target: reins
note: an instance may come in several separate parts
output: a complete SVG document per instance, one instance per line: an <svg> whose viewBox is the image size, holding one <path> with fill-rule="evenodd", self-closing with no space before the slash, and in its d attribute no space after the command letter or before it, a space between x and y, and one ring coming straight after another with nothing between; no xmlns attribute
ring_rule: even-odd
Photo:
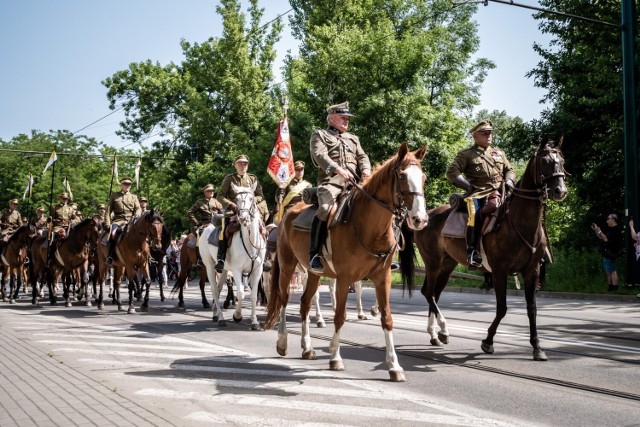
<svg viewBox="0 0 640 427"><path fill-rule="evenodd" d="M243 245L244 250L247 255L251 260L251 268L249 272L250 275L254 268L255 260L260 256L260 251L263 247L259 243L259 239L257 247L252 240L251 228L247 227L247 231L249 243L251 247L255 250L255 255L252 255L249 250L245 241L242 231L240 233L240 239ZM256 214L257 206L254 199L252 199L250 208L238 208L238 215L242 212L247 212L250 218L252 223L256 221ZM239 195L244 194L253 195L248 192L241 192L236 195L236 200ZM242 230L242 221L240 221L241 228ZM260 225L258 222L258 226Z"/></svg>

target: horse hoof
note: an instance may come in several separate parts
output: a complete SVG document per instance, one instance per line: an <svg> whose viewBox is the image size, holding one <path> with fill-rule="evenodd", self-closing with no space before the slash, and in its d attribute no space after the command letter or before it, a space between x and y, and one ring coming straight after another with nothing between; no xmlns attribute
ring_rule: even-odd
<svg viewBox="0 0 640 427"><path fill-rule="evenodd" d="M288 350L285 346L284 348L277 346L277 353L281 356L285 356L288 354Z"/></svg>
<svg viewBox="0 0 640 427"><path fill-rule="evenodd" d="M161 302L165 302L166 299L163 295L161 298Z"/></svg>
<svg viewBox="0 0 640 427"><path fill-rule="evenodd" d="M65 307L70 308L68 307L72 307L72 305L71 301L66 301L65 303Z"/></svg>
<svg viewBox="0 0 640 427"><path fill-rule="evenodd" d="M242 316L241 316L238 318L237 319L234 313L233 318L233 319L236 323L240 323L242 320Z"/></svg>
<svg viewBox="0 0 640 427"><path fill-rule="evenodd" d="M230 302L227 300L225 300L224 304L223 302L223 307L224 309L228 309L230 306Z"/></svg>
<svg viewBox="0 0 640 427"><path fill-rule="evenodd" d="M317 322L317 327L320 328L324 328L326 327L326 323L323 321L319 322Z"/></svg>
<svg viewBox="0 0 640 427"><path fill-rule="evenodd" d="M90 300L86 300L85 305L87 307L92 307L92 302Z"/></svg>
<svg viewBox="0 0 640 427"><path fill-rule="evenodd" d="M314 350L310 350L302 353L302 359L307 360L316 360L317 358L316 352Z"/></svg>
<svg viewBox="0 0 640 427"><path fill-rule="evenodd" d="M140 310L143 312L148 312L148 306L141 306ZM135 310L134 311L135 313Z"/></svg>
<svg viewBox="0 0 640 427"><path fill-rule="evenodd" d="M210 309L211 307L211 306L208 302L204 302L203 304L203 308L206 309Z"/></svg>
<svg viewBox="0 0 640 427"><path fill-rule="evenodd" d="M489 354L493 354L494 352L494 348L492 344L488 344L483 340L481 345L481 349L486 353Z"/></svg>
<svg viewBox="0 0 640 427"><path fill-rule="evenodd" d="M335 371L344 371L345 369L344 365L342 360L331 360L330 363L330 370Z"/></svg>
<svg viewBox="0 0 640 427"><path fill-rule="evenodd" d="M548 359L546 354L543 350L539 349L533 351L533 359L536 361L547 361Z"/></svg>
<svg viewBox="0 0 640 427"><path fill-rule="evenodd" d="M105 303L101 303L98 305L98 309L101 310L103 310L105 305L103 304Z"/></svg>
<svg viewBox="0 0 640 427"><path fill-rule="evenodd" d="M373 317L377 317L377 316L379 312L379 310L374 307L372 307L370 311L370 312Z"/></svg>
<svg viewBox="0 0 640 427"><path fill-rule="evenodd" d="M218 326L221 327L227 327L227 323L226 320L221 320L218 322Z"/></svg>
<svg viewBox="0 0 640 427"><path fill-rule="evenodd" d="M403 370L401 369L399 370L389 370L390 380L393 382L405 382L406 378Z"/></svg>
<svg viewBox="0 0 640 427"><path fill-rule="evenodd" d="M122 305L118 305L118 311L124 311L124 309Z"/></svg>
<svg viewBox="0 0 640 427"><path fill-rule="evenodd" d="M251 326L251 330L253 331L257 331L261 330L261 328L259 324L252 324Z"/></svg>
<svg viewBox="0 0 640 427"><path fill-rule="evenodd" d="M434 338L430 340L430 344L434 346L442 347L443 345L443 344L438 338Z"/></svg>
<svg viewBox="0 0 640 427"><path fill-rule="evenodd" d="M212 318L212 322L218 322L219 320L219 316L213 316Z"/></svg>
<svg viewBox="0 0 640 427"><path fill-rule="evenodd" d="M449 335L445 335L440 332L438 334L438 338L441 342L443 344L449 344Z"/></svg>
<svg viewBox="0 0 640 427"><path fill-rule="evenodd" d="M11 298L9 301L10 304L14 304L16 303L15 299Z"/></svg>
<svg viewBox="0 0 640 427"><path fill-rule="evenodd" d="M32 305L37 305L37 301L34 297L31 302Z"/></svg>
<svg viewBox="0 0 640 427"><path fill-rule="evenodd" d="M130 307L127 311L127 314L132 314L136 313L136 309L134 307Z"/></svg>
<svg viewBox="0 0 640 427"><path fill-rule="evenodd" d="M185 307L185 303L182 301L181 300L178 304L179 309L180 308L184 308Z"/></svg>
<svg viewBox="0 0 640 427"><path fill-rule="evenodd" d="M358 319L361 320L369 320L369 319L366 315L362 314L364 315L358 315Z"/></svg>

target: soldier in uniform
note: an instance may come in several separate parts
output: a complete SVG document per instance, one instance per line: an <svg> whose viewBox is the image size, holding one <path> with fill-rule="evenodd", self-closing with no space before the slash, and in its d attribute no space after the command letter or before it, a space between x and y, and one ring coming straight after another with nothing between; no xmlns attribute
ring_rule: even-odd
<svg viewBox="0 0 640 427"><path fill-rule="evenodd" d="M369 158L362 148L358 137L351 133L347 132L350 119L353 115L349 111L348 102L330 106L327 110L327 119L328 127L313 133L310 143L311 155L318 168L317 181L319 208L313 220L311 234L311 241L309 253L310 259L310 268L314 273L322 274L324 268L318 253L320 247L327 235L327 220L331 209L335 202L337 197L351 180L359 181L371 174L371 166Z"/></svg>
<svg viewBox="0 0 640 427"><path fill-rule="evenodd" d="M294 164L295 175L286 188L279 188L276 194L276 201L283 205L282 211L283 213L302 200L302 192L304 189L312 186L313 185L304 179L305 165L304 161L296 161Z"/></svg>
<svg viewBox="0 0 640 427"><path fill-rule="evenodd" d="M492 135L493 127L491 120L483 120L470 130L475 144L458 152L452 163L447 167L446 178L454 185L465 190L469 216L466 235L468 258L469 266L480 267L482 263L482 258L477 248L482 225L482 209L487 203L488 196L493 193L497 201L497 193L493 192L500 190L503 182L508 192L512 191L515 185L515 174L506 156L502 150L492 146Z"/></svg>
<svg viewBox="0 0 640 427"><path fill-rule="evenodd" d="M148 208L147 210L148 200L146 197L142 196L141 196L138 198L139 202L141 211L142 214L150 210Z"/></svg>
<svg viewBox="0 0 640 427"><path fill-rule="evenodd" d="M104 223L106 218L106 205L102 204L99 204L97 207L97 212L95 215L99 216L102 223Z"/></svg>
<svg viewBox="0 0 640 427"><path fill-rule="evenodd" d="M46 211L44 207L40 207L36 209L36 218L34 222L34 226L36 227L36 231L41 235L44 234L44 229L45 231L48 227L47 217L44 215Z"/></svg>
<svg viewBox="0 0 640 427"><path fill-rule="evenodd" d="M127 177L120 179L121 190L112 194L108 201L105 219L105 227L109 230L110 234L108 241L108 256L106 262L107 266L113 264L113 253L115 249L114 239L117 231L123 225L130 221L132 217L141 215L141 209L138 197L131 193L130 190L132 181Z"/></svg>
<svg viewBox="0 0 640 427"><path fill-rule="evenodd" d="M228 224L230 217L235 214L237 208L236 203L236 195L232 189L231 184L244 187L250 187L255 183L257 184L254 192L255 200L264 221L268 215L268 208L264 199L262 188L256 176L248 173L249 158L243 154L237 157L234 161L234 165L236 173L227 175L224 179L216 198L225 210L225 218L223 222L223 227L221 231L217 257L216 271L221 272L224 268L224 261L226 256L227 246L227 241L224 235L224 229Z"/></svg>
<svg viewBox="0 0 640 427"><path fill-rule="evenodd" d="M68 193L64 192L59 195L59 203L51 207L50 212L50 216L53 226L51 238L49 245L49 257L48 261L49 265L53 262L53 257L55 250L54 242L59 235L63 237L67 236L68 229L76 218L74 209L69 205L67 203L69 197Z"/></svg>
<svg viewBox="0 0 640 427"><path fill-rule="evenodd" d="M187 211L187 215L192 227L192 231L198 235L198 238L201 235L203 228L211 223L213 214L224 212L221 204L217 199L213 197L215 189L212 184L207 184L203 189L204 197L196 201L192 207ZM196 251L197 257L197 265L201 267L202 263L199 250Z"/></svg>
<svg viewBox="0 0 640 427"><path fill-rule="evenodd" d="M9 208L3 210L0 214L0 227L1 231L0 234L2 237L2 241L6 242L11 234L16 230L23 225L22 220L21 214L18 210L18 205L19 203L17 199L11 199L8 203Z"/></svg>

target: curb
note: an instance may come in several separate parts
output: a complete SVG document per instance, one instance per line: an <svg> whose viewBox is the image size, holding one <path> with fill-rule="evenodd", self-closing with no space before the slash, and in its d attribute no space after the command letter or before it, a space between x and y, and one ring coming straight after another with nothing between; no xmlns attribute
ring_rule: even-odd
<svg viewBox="0 0 640 427"><path fill-rule="evenodd" d="M640 303L640 299L635 295L602 294L589 294L577 293L557 292L539 291L535 294L537 298L547 298L570 299L579 300L602 301L613 301L631 303ZM493 291L485 291L479 288L465 287L447 287L442 292L475 293L493 293ZM514 296L524 296L524 290L511 289L507 289L507 295Z"/></svg>

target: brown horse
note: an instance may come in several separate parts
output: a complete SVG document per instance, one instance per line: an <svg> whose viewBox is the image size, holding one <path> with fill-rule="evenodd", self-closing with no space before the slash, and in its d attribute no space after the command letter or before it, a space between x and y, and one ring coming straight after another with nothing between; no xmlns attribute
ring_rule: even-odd
<svg viewBox="0 0 640 427"><path fill-rule="evenodd" d="M405 381L405 375L395 352L392 332L393 324L389 303L391 284L391 264L394 253L399 246L400 227L404 219L414 231L423 228L428 220L425 206L424 193L425 176L420 163L426 152L426 146L412 153L404 142L396 155L377 167L355 195L350 222L333 225L326 243L332 250L331 260L325 259L325 276L336 278L336 310L334 319L335 331L330 344L330 370L345 370L340 353L340 331L345 321L349 285L367 276L375 283L376 296L381 309L381 324L384 332L386 345L386 361L391 379L395 381ZM298 263L308 269L310 233L294 229L292 223L306 207L302 202L288 211L280 223L276 253L272 269L271 288L267 316L264 328L269 329L279 320L277 350L280 355L287 355L286 305L288 301L290 281ZM313 295L317 292L320 276L309 271L307 285L301 298L300 311L302 322L302 359L315 359L316 355L311 343L309 331L309 312ZM403 268L403 283L408 284L410 292L414 273Z"/></svg>
<svg viewBox="0 0 640 427"><path fill-rule="evenodd" d="M106 245L98 243L99 275L98 281L100 285L98 300L98 309L104 309L103 289L108 267L113 267L115 288L114 293L114 298L119 310L124 310L120 301L119 289L124 273L128 277L129 305L127 312L130 314L135 313L135 308L133 303L135 287L135 277L138 270L142 275L142 286L150 282L148 262L150 256L150 246L159 251L162 245L162 235L164 223L162 217L158 211L152 209L135 218L124 227L123 233L116 242L115 253L112 266L105 264L108 255Z"/></svg>
<svg viewBox="0 0 640 427"><path fill-rule="evenodd" d="M497 304L496 315L480 348L486 353L494 353L493 340L501 320L507 313L506 291L508 274L520 273L524 279L525 294L530 330L530 342L533 347L533 360L547 360L547 356L541 348L537 334L535 289L538 280L540 260L543 256L548 243L544 222L547 199L562 201L566 195L564 161L560 148L562 139L557 146L549 143L545 137L528 162L524 175L516 186L511 197L507 199L495 230L483 236L482 243L487 264L491 268ZM421 292L427 299L429 306L428 331L431 337L431 344L440 346L449 342L446 320L436 304L456 264L467 264L466 240L441 236L441 231L452 209L448 204L429 211L430 222L427 227L413 234L420 253L425 262L426 274ZM436 335L434 322L440 327L440 332ZM413 240L409 235L407 245Z"/></svg>
<svg viewBox="0 0 640 427"><path fill-rule="evenodd" d="M27 249L31 240L36 234L35 227L24 225L17 229L9 238L7 242L0 247L0 269L2 273L2 278L0 282L0 297L3 301L7 302L7 296L5 289L7 278L9 276L9 303L14 304L25 276L24 264L27 257Z"/></svg>
<svg viewBox="0 0 640 427"><path fill-rule="evenodd" d="M189 274L192 268L197 262L197 255L198 247L191 247L186 244L193 239L194 234L190 233L185 240L180 253L180 274L171 291L171 295L178 291L178 306L182 308L185 307L184 298L184 287L188 280ZM198 269L199 284L203 308L207 309L212 308L206 296L205 290L206 282L208 281L206 269L204 265L200 265Z"/></svg>
<svg viewBox="0 0 640 427"><path fill-rule="evenodd" d="M72 288L73 276L80 278L80 285L82 289L87 289L88 277L88 262L91 246L97 240L100 228L100 220L86 219L70 229L67 237L59 241L57 247L52 256L51 268L47 268L49 242L47 236L39 235L35 238L32 244L32 258L33 270L31 275L32 287L32 303L36 304L38 292L36 283L44 277L47 282L50 304L57 305L57 299L54 287L61 275L63 279L63 295L66 307L71 307L71 294L76 292ZM87 306L91 306L90 297L87 297L85 302Z"/></svg>

